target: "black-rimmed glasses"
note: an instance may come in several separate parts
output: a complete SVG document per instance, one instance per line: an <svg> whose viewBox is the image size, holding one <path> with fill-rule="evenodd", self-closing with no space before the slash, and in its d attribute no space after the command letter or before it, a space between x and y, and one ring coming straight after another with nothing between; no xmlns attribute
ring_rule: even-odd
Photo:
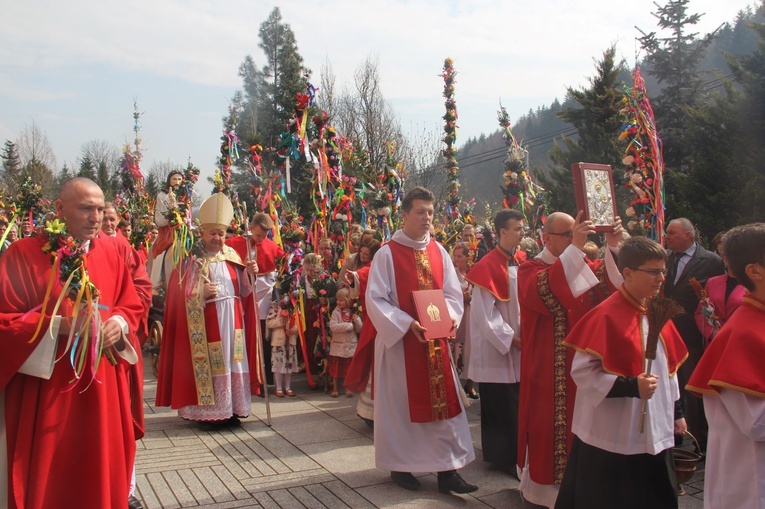
<svg viewBox="0 0 765 509"><path fill-rule="evenodd" d="M668 269L648 269L632 268L632 270L643 272L651 275L654 277L664 276L666 277L668 273Z"/></svg>

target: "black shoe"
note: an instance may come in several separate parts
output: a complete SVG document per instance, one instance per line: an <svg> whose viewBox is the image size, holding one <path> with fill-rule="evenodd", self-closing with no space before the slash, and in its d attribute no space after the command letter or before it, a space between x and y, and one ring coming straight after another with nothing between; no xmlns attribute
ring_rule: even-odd
<svg viewBox="0 0 765 509"><path fill-rule="evenodd" d="M467 397L475 400L480 398L479 394L478 394L474 388L469 389L468 391L467 383L464 388L466 393Z"/></svg>
<svg viewBox="0 0 765 509"><path fill-rule="evenodd" d="M408 490L415 491L419 489L421 485L417 478L410 473L406 472L397 472L393 471L395 472L391 472L391 477L394 482L399 486L403 488Z"/></svg>
<svg viewBox="0 0 765 509"><path fill-rule="evenodd" d="M232 416L232 417L225 421L225 425L233 427L237 427L241 425L241 423L240 419L236 416Z"/></svg>
<svg viewBox="0 0 765 509"><path fill-rule="evenodd" d="M446 473L438 472L438 488L441 493L449 493L451 492L461 494L471 493L478 490L478 486L467 483L457 472L444 472Z"/></svg>
<svg viewBox="0 0 765 509"><path fill-rule="evenodd" d="M139 500L134 496L130 496L128 499L128 508L131 509L144 509L143 506Z"/></svg>

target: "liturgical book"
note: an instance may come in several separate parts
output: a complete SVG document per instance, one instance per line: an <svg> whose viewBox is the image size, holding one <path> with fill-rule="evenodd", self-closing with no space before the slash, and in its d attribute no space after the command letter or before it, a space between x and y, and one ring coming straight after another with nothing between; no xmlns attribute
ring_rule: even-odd
<svg viewBox="0 0 765 509"><path fill-rule="evenodd" d="M423 334L424 339L428 340L441 339L455 336L455 332L452 327L452 321L448 309L444 295L443 290L439 289L432 290L420 290L412 292L412 296L417 315L417 319L426 330Z"/></svg>

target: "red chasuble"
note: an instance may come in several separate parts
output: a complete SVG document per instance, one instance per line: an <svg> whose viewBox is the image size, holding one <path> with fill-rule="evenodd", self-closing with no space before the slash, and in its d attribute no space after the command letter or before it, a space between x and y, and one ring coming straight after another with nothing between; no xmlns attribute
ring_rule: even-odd
<svg viewBox="0 0 765 509"><path fill-rule="evenodd" d="M145 266L145 259L142 263L137 250L132 247L127 239L117 229L117 235L112 238L99 231L98 238L114 244L130 273L136 292L143 305L140 322L138 328L129 330L135 337L130 339L135 343L143 345L148 337L148 315L152 302L152 296L153 286ZM137 364L129 366L129 379L131 399L131 408L135 430L136 440L140 440L144 436L145 428L143 393L143 356L139 354Z"/></svg>
<svg viewBox="0 0 765 509"><path fill-rule="evenodd" d="M571 430L576 387L570 375L573 352L563 345L566 335L582 316L615 289L610 284L605 273L605 263L599 261L588 264L601 282L578 298L573 298L560 259L549 265L537 257L520 265L518 275L518 288L521 313L521 372L525 373L520 388L518 465L525 466L527 446L529 450L529 474L534 482L543 485L560 484L567 461L567 456L573 437Z"/></svg>
<svg viewBox="0 0 765 509"><path fill-rule="evenodd" d="M604 371L621 377L636 377L645 371L646 360L644 356L643 333L643 316L646 310L622 287L594 309L587 313L579 323L575 326L567 337L564 345L584 353L595 356L601 359ZM674 376L680 366L688 356L687 348L672 322L668 321L659 335L660 343L664 348L670 377Z"/></svg>
<svg viewBox="0 0 765 509"><path fill-rule="evenodd" d="M124 507L127 499L135 447L127 374L128 364L120 359L115 367L103 360L99 364L95 381L85 390L86 382L72 387L73 372L67 356L55 365L51 379L47 380L17 373L18 369L38 344L39 338L30 344L43 311L43 331L49 326L53 306L62 288L57 276L48 310L40 310L51 275L51 260L42 250L45 237L32 237L16 241L0 258L0 390L5 390L5 419L8 455L9 478L0 480L9 484L9 508L37 509L66 506L66 501L73 501L77 507L95 508ZM100 292L101 316L104 321L116 313L126 319L130 331L137 327L142 307L132 283L130 275L113 244L100 239L92 239L86 258L89 276ZM60 338L57 355L65 355L66 339ZM63 305L69 310L70 302L66 298ZM137 342L133 347L140 352Z"/></svg>
<svg viewBox="0 0 765 509"><path fill-rule="evenodd" d="M366 387L374 365L374 342L377 335L377 332L372 322L368 317L365 296L370 268L372 264L368 264L357 271L359 282L360 300L362 313L361 318L363 326L358 339L356 350L349 366L348 370L344 383L345 387L356 393L363 392Z"/></svg>
<svg viewBox="0 0 765 509"><path fill-rule="evenodd" d="M511 256L499 247L496 247L483 257L470 271L465 278L475 286L483 289L490 293L497 299L501 301L509 301L509 291L508 264L512 258L516 265L521 265L526 259L526 253L518 249Z"/></svg>
<svg viewBox="0 0 765 509"><path fill-rule="evenodd" d="M281 247L280 247L269 238L265 238L262 242L256 244L251 242L251 253L256 254L256 259L258 266L258 275L266 274L276 270L276 260L286 254ZM248 238L241 236L236 236L227 240L226 244L235 250L243 262L249 259L247 247Z"/></svg>
<svg viewBox="0 0 765 509"><path fill-rule="evenodd" d="M743 303L725 324L704 353L686 387L690 391L699 396L718 394L723 387L760 398L765 398L765 372L761 364L765 358L765 307L765 303L750 295L743 297Z"/></svg>
<svg viewBox="0 0 765 509"><path fill-rule="evenodd" d="M220 342L217 314L214 302L206 303L202 316L192 316L193 323L190 328L186 305L188 288L192 275L184 274L184 282L179 284L180 272L176 269L172 274L167 287L165 306L163 339L161 347L160 362L156 395L156 406L169 406L175 410L190 405L213 404L210 360L208 348L204 348L200 355L192 355L192 339L200 336L193 325L204 326L206 344ZM246 298L241 298L241 307L244 313L245 336L252 393L256 393L261 383L258 376L260 369L258 362L255 330L257 326L253 309L253 292ZM239 294L239 276L243 269L233 262L225 261L236 293ZM186 263L193 262L188 258Z"/></svg>
<svg viewBox="0 0 765 509"><path fill-rule="evenodd" d="M443 339L420 343L410 329L403 338L408 397L411 422L433 422L449 419L461 413L461 408L450 363L448 342ZM395 270L398 303L401 310L414 317L416 314L411 294L415 290L443 288L443 262L437 242L432 239L425 249L418 251L393 241L389 243Z"/></svg>

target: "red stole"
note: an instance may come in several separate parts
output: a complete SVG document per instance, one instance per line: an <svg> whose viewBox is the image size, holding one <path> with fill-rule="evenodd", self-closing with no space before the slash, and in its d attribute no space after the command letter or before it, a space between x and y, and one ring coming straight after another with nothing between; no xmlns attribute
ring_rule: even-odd
<svg viewBox="0 0 765 509"><path fill-rule="evenodd" d="M748 294L743 299L743 303L726 323L704 353L685 388L698 395L716 395L724 388L738 391L756 397L765 398L765 373L762 368L762 360L765 356L765 303Z"/></svg>
<svg viewBox="0 0 765 509"><path fill-rule="evenodd" d="M368 317L365 299L368 277L371 264L368 264L358 270L357 273L359 280L360 299L362 315L362 329L359 335L356 349L348 369L344 382L345 387L356 393L363 392L366 387L374 365L374 345L377 332L372 322Z"/></svg>
<svg viewBox="0 0 765 509"><path fill-rule="evenodd" d="M527 259L523 251L516 249L515 253L511 256L507 253L498 247L496 247L487 254L471 269L465 278L473 285L483 289L490 293L497 299L503 301L510 301L509 292L508 263L512 258L517 266Z"/></svg>
<svg viewBox="0 0 765 509"><path fill-rule="evenodd" d="M163 253L173 245L173 228L170 226L163 226L158 228L158 235L151 248L151 254L154 259Z"/></svg>
<svg viewBox="0 0 765 509"><path fill-rule="evenodd" d="M403 340L410 419L413 423L435 422L452 418L460 414L462 410L455 385L450 362L448 341L441 339L421 344L410 329L405 335ZM443 262L438 244L432 238L426 248L418 251L393 241L389 243L395 270L398 303L401 310L415 318L416 314L411 295L413 291L425 289L443 289Z"/></svg>
<svg viewBox="0 0 765 509"><path fill-rule="evenodd" d="M275 260L281 257L285 254L281 247L280 247L270 239L266 238L261 242L257 244L253 244L252 239L241 236L237 236L227 240L226 244L234 249L240 257L243 263L251 257L251 253L255 255L258 266L258 276L272 272L277 269ZM248 253L248 242L250 242L250 253Z"/></svg>
<svg viewBox="0 0 765 509"><path fill-rule="evenodd" d="M645 363L643 339L643 318L644 310L622 287L619 292L615 292L602 303L585 315L570 332L565 341L564 345L584 353L601 358L603 369L608 373L624 377L637 376L645 371ZM672 377L688 356L687 348L672 322L668 321L660 333L659 339L664 348L668 366L668 374Z"/></svg>

